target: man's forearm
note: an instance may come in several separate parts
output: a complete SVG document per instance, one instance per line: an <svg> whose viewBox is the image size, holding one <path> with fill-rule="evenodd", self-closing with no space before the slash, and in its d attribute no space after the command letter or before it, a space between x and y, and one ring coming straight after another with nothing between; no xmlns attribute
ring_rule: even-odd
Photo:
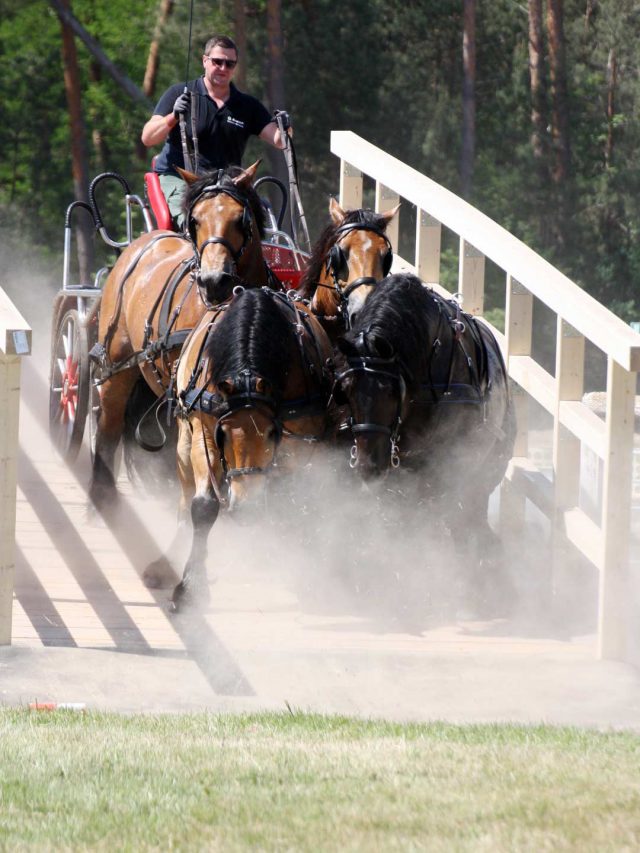
<svg viewBox="0 0 640 853"><path fill-rule="evenodd" d="M141 139L143 143L146 147L151 147L163 143L166 139L169 133L176 125L178 121L172 112L165 116L155 115L146 123L142 130Z"/></svg>

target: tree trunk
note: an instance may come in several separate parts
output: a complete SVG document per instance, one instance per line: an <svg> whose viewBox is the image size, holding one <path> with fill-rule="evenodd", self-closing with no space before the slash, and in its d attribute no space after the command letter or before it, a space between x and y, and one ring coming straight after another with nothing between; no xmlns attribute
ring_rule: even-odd
<svg viewBox="0 0 640 853"><path fill-rule="evenodd" d="M62 55L66 96L70 123L72 170L74 196L76 200L88 202L88 170L86 136L82 115L81 90L75 42L72 30L61 16L62 40ZM89 284L93 265L93 246L92 239L93 227L84 211L78 211L76 222L77 248L80 283ZM67 10L69 8L69 0L61 0Z"/></svg>
<svg viewBox="0 0 640 853"><path fill-rule="evenodd" d="M463 45L463 72L462 105L463 122L462 129L462 144L460 174L461 178L461 192L463 197L467 198L471 196L475 150L475 115L476 111L475 96L476 54L476 0L464 0Z"/></svg>
<svg viewBox="0 0 640 853"><path fill-rule="evenodd" d="M236 81L238 88L244 91L246 89L247 79L246 73L247 53L246 11L244 0L234 0L234 40L238 48L240 60L237 70L236 77Z"/></svg>
<svg viewBox="0 0 640 853"><path fill-rule="evenodd" d="M155 92L156 83L159 61L160 42L163 31L168 19L173 12L174 4L174 0L160 0L153 36L150 45L143 83L142 90L147 97L152 98Z"/></svg>
<svg viewBox="0 0 640 853"><path fill-rule="evenodd" d="M267 0L267 32L268 102L270 110L285 109L286 104L285 99L283 42L281 12L281 0ZM285 161L282 152L269 146L269 157L271 174L288 186L288 175ZM289 199L288 213L292 216L291 199Z"/></svg>
<svg viewBox="0 0 640 853"><path fill-rule="evenodd" d="M570 174L571 160L569 132L568 101L566 71L562 0L547 0L547 22L552 103L552 137L555 156L555 161L552 173L553 180L559 185L565 183Z"/></svg>
<svg viewBox="0 0 640 853"><path fill-rule="evenodd" d="M545 89L543 54L542 0L528 0L529 34L529 58L532 132L531 137L531 143L534 157L541 177L545 175L546 160L545 155L546 126Z"/></svg>
<svg viewBox="0 0 640 853"><path fill-rule="evenodd" d="M77 35L95 59L121 88L135 101L137 101L150 108L153 106L148 98L138 87L111 62L95 40L82 26L71 12L68 0L50 0L50 4L55 10L63 25L67 27L70 33Z"/></svg>
<svg viewBox="0 0 640 853"><path fill-rule="evenodd" d="M605 163L607 170L612 165L614 142L615 97L617 82L617 60L615 50L612 48L609 53L607 67L607 137L605 145Z"/></svg>
<svg viewBox="0 0 640 853"><path fill-rule="evenodd" d="M160 0L154 31L150 45L143 82L142 91L145 96L152 98L155 92L160 53L160 43L163 31L168 19L174 10L174 0ZM136 142L136 154L141 161L146 162L148 158L148 150L138 135Z"/></svg>
<svg viewBox="0 0 640 853"><path fill-rule="evenodd" d="M89 122L91 129L91 137L96 168L99 173L106 170L106 153L103 134L100 127L98 111L95 107L89 111ZM95 83L99 83L102 77L100 64L92 60L89 71L91 81Z"/></svg>

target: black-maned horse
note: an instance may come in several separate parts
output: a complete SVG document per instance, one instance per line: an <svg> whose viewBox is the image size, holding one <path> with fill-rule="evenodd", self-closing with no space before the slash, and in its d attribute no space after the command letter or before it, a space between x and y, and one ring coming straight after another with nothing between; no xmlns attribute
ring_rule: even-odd
<svg viewBox="0 0 640 853"><path fill-rule="evenodd" d="M350 412L346 426L352 433L351 466L368 479L399 468L418 472L423 489L435 511L441 506L458 545L474 532L479 548L491 548L496 542L487 520L489 495L501 481L513 452L516 428L505 365L497 342L486 324L462 312L457 302L444 299L411 274L390 275L370 295L356 319L353 328L340 339L339 344L347 363L336 379L336 394Z"/></svg>
<svg viewBox="0 0 640 853"><path fill-rule="evenodd" d="M399 209L400 204L384 214L367 209L343 210L335 200L331 199L329 209L330 221L314 245L309 263L299 287L299 294L310 301L312 310L318 317L333 341L347 329L373 288L389 273L393 258L393 251L385 230Z"/></svg>
<svg viewBox="0 0 640 853"><path fill-rule="evenodd" d="M141 381L151 396L161 397L169 388L172 369L188 333L196 326L208 307L230 299L234 286L280 286L271 277L263 257L261 243L264 236L264 210L253 185L258 162L245 170L235 167L200 177L183 171L187 186L183 203L187 226L184 234L156 230L138 238L121 254L106 281L101 297L98 339L95 357L102 382L99 389L100 402L90 494L95 505L108 508L116 496L114 457L124 429L126 410L136 383Z"/></svg>
<svg viewBox="0 0 640 853"><path fill-rule="evenodd" d="M207 539L221 507L236 514L250 507L264 512L265 484L276 463L280 475L309 462L310 454L331 427L327 407L333 381L330 343L318 321L301 305L267 288L239 291L228 305L207 313L185 345L176 370L179 407L178 473L182 489L180 512L182 519L190 511L193 527L192 546L181 580L171 598L176 609L185 602L205 602L208 597L206 570ZM170 579L159 562L148 568L144 577L149 586L162 586Z"/></svg>

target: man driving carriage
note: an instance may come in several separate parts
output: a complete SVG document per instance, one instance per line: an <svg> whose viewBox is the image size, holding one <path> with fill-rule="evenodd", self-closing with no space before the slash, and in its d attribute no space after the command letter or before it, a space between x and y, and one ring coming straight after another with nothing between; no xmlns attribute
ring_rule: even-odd
<svg viewBox="0 0 640 853"><path fill-rule="evenodd" d="M259 100L237 89L232 80L238 61L238 50L232 39L224 35L213 35L206 42L202 59L204 72L202 76L183 85L179 83L168 88L160 98L151 117L143 127L141 138L144 146L151 147L164 143L161 152L155 159L154 169L159 175L161 187L166 198L173 221L181 225L181 204L185 185L174 167L185 168L180 122L183 117L188 146L197 156L197 172L201 173L234 165L239 166L250 136L255 135L277 148L283 149L286 145L275 120ZM196 106L192 116L192 104ZM195 141L192 135L195 126Z"/></svg>

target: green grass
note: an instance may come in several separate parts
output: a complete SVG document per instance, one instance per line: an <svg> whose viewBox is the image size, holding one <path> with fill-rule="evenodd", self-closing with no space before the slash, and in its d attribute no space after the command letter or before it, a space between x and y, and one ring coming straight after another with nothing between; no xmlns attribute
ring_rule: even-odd
<svg viewBox="0 0 640 853"><path fill-rule="evenodd" d="M636 850L640 848L640 736L628 733L601 733L565 728L504 726L404 725L300 714L225 716L207 715L136 717L59 711L54 713L0 709L0 850L284 850L575 851Z"/></svg>

